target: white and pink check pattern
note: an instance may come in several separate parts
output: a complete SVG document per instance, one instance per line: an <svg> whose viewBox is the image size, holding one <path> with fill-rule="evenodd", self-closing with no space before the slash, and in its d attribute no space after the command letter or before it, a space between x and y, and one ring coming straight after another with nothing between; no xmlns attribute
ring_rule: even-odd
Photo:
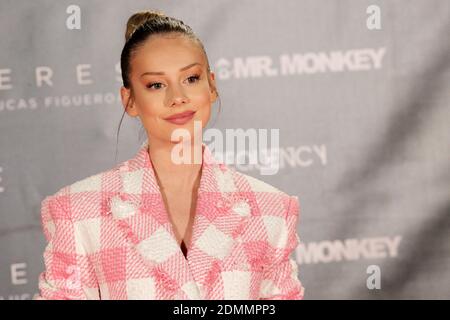
<svg viewBox="0 0 450 320"><path fill-rule="evenodd" d="M237 171L215 160L208 148L204 143L202 175L198 192L197 208L192 231L192 242L186 259L177 243L172 225L169 220L148 154L146 140L134 157L112 169L89 177L65 187L42 201L42 221L45 235L48 242L44 252L45 269L39 276L39 294L35 299L237 299L303 299L304 289L298 278L298 266L290 256L300 241L296 230L299 214L299 202L297 197L288 195L268 184Z"/></svg>

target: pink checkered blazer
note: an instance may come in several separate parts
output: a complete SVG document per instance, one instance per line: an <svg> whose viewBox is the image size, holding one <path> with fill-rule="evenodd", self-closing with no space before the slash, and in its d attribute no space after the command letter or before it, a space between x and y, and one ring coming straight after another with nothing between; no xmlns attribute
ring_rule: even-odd
<svg viewBox="0 0 450 320"><path fill-rule="evenodd" d="M193 224L191 243L186 258L178 244L159 189L147 150L147 139L134 157L109 170L89 177L62 188L42 201L42 221L44 233L48 243L43 254L45 269L39 276L39 293L34 299L234 299L242 300L271 299L303 299L304 289L298 277L298 266L290 256L300 241L296 231L299 214L299 202L297 197L289 195L259 180L238 172L215 159L203 142L203 165L197 201L197 209Z"/></svg>

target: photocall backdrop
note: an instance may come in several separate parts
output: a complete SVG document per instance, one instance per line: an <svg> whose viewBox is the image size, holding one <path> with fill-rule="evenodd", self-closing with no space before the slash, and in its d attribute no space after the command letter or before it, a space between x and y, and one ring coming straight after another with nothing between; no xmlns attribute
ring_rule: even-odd
<svg viewBox="0 0 450 320"><path fill-rule="evenodd" d="M450 110L450 40L450 1L407 1L287 1L102 1L98 0L58 1L42 0L32 1L0 0L0 267L0 299L30 299L36 294L38 277L44 268L42 254L46 244L40 220L41 200L64 186L115 166L116 134L123 108L120 101L120 55L124 42L125 23L130 15L139 10L156 9L182 20L192 27L204 44L217 79L222 105L220 115L216 102L208 128L227 129L279 129L280 167L276 175L261 175L256 165L243 165L235 169L265 181L285 192L300 197L299 235L301 242L293 254L299 266L299 276L305 288L305 299L359 299L450 298ZM131 158L146 136L138 120L125 115L120 132L118 162Z"/></svg>

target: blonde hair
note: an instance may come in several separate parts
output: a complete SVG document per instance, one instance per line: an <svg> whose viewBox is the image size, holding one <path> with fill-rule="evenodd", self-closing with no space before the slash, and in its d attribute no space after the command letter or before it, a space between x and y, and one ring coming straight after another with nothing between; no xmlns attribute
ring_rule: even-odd
<svg viewBox="0 0 450 320"><path fill-rule="evenodd" d="M125 41L127 42L131 37L137 29L144 25L146 23L150 22L155 19L160 18L167 17L164 13L164 12L157 10L149 10L145 11L140 11L135 13L131 16L129 18L127 22L125 34Z"/></svg>

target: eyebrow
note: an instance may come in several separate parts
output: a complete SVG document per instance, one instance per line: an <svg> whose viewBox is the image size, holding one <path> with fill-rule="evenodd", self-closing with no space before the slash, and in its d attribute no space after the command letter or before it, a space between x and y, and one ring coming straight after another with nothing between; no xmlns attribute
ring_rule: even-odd
<svg viewBox="0 0 450 320"><path fill-rule="evenodd" d="M150 72L146 72L142 74L141 73L141 77L145 75L163 75L166 73L162 72L156 72L148 71ZM188 69L196 65L201 65L200 63L196 62L193 63L181 68L179 71L183 71Z"/></svg>

